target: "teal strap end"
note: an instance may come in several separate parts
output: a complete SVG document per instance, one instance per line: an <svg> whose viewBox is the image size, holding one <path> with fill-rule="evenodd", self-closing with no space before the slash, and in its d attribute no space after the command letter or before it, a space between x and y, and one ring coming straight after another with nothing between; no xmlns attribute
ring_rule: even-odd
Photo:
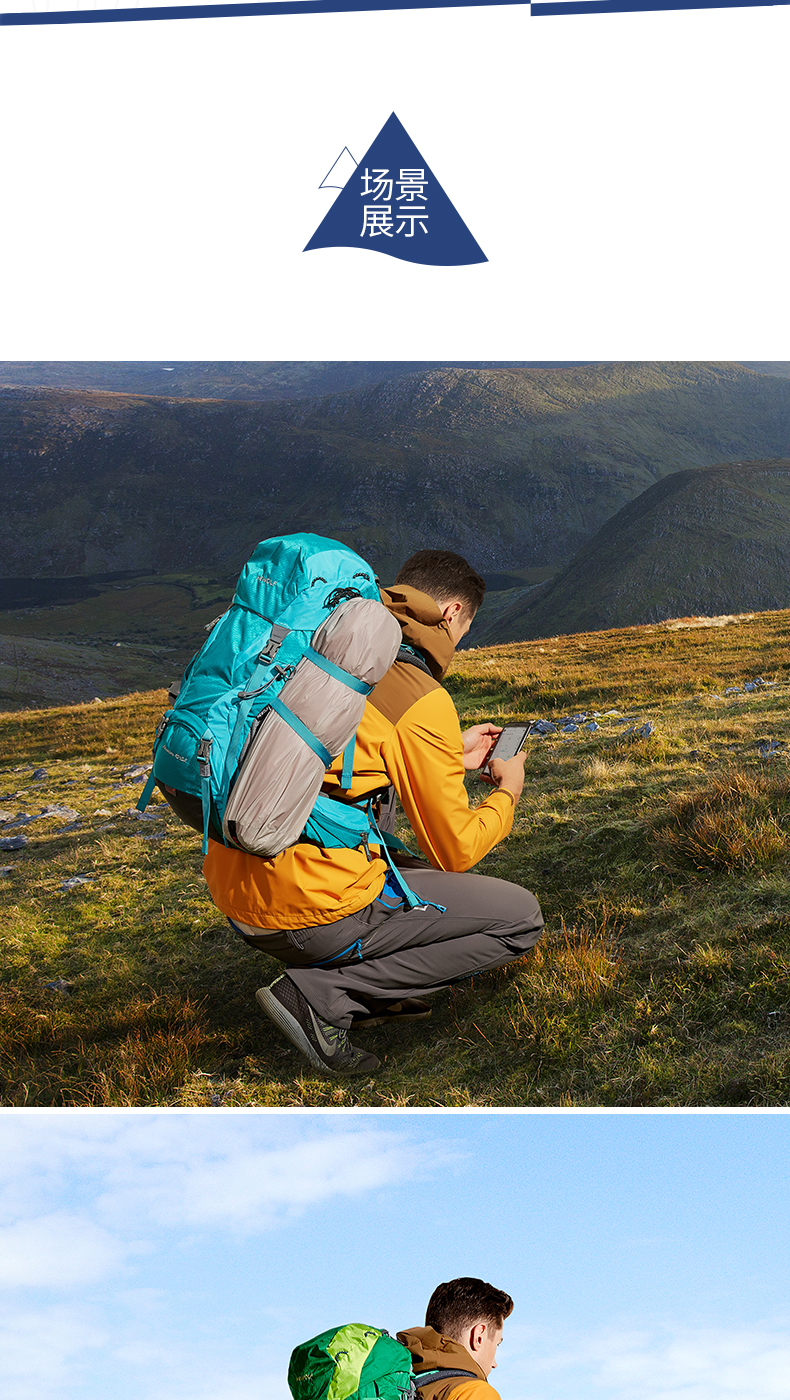
<svg viewBox="0 0 790 1400"><path fill-rule="evenodd" d="M136 810L144 813L150 801L156 782L156 778L153 769L152 769L141 795L136 805Z"/></svg>
<svg viewBox="0 0 790 1400"><path fill-rule="evenodd" d="M374 839L379 842L385 859L394 880L402 892L407 908L410 910L434 907L440 912L446 912L446 907L436 905L432 902L419 899L410 888L395 865L390 854L390 849L394 848L407 849L396 837L381 832L373 815L371 800L368 810L368 816L374 835Z"/></svg>
<svg viewBox="0 0 790 1400"><path fill-rule="evenodd" d="M344 751L340 785L342 790L347 791L351 788L353 777L353 765L355 750L356 735L354 735Z"/></svg>
<svg viewBox="0 0 790 1400"><path fill-rule="evenodd" d="M210 780L210 776L205 776L201 778L201 791L203 823L203 834L202 853L204 856L208 854L208 836L210 816L211 799Z"/></svg>

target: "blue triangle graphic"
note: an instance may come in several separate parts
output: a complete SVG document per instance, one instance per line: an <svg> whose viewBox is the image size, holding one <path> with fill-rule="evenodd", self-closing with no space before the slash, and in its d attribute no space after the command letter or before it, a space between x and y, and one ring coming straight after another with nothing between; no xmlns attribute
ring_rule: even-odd
<svg viewBox="0 0 790 1400"><path fill-rule="evenodd" d="M303 251L341 246L368 249L411 262L437 266L458 266L484 262L488 260L394 112L388 119Z"/></svg>

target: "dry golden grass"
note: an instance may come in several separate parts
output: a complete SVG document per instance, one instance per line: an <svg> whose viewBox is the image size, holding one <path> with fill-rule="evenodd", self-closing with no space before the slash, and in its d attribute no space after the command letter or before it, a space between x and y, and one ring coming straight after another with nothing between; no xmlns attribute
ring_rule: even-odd
<svg viewBox="0 0 790 1400"><path fill-rule="evenodd" d="M582 761L579 771L583 779L591 783L596 783L604 781L612 776L612 764L598 757L592 757Z"/></svg>
<svg viewBox="0 0 790 1400"><path fill-rule="evenodd" d="M0 715L0 753L4 764L14 756L21 760L86 757L104 753L133 757L148 754L154 727L168 703L167 691L163 689L128 696L113 700L41 710L11 711Z"/></svg>
<svg viewBox="0 0 790 1400"><path fill-rule="evenodd" d="M790 848L787 820L790 815L790 779L785 775L776 777L733 770L715 776L709 785L678 797L669 805L668 816L654 830L654 843L665 862L690 861L696 868L731 871L766 864Z"/></svg>

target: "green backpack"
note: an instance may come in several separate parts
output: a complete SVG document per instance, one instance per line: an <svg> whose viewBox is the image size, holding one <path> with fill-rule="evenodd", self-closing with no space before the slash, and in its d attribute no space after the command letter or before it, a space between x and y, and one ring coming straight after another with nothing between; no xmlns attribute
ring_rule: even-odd
<svg viewBox="0 0 790 1400"><path fill-rule="evenodd" d="M290 1359L288 1382L294 1400L418 1400L418 1385L456 1376L474 1378L474 1373L454 1370L439 1370L413 1375L409 1350L383 1330L357 1323L330 1329L295 1348Z"/></svg>

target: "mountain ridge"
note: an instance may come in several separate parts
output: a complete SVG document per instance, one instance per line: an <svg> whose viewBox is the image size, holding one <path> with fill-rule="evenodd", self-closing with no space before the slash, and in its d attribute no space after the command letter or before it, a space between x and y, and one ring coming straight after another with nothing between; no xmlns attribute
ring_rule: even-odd
<svg viewBox="0 0 790 1400"><path fill-rule="evenodd" d="M621 509L552 581L498 613L495 624L496 640L502 642L652 623L693 613L710 616L786 608L790 599L790 459L724 464L677 473L663 479ZM488 636L484 622L480 638Z"/></svg>
<svg viewBox="0 0 790 1400"><path fill-rule="evenodd" d="M485 573L558 566L568 561L620 506L669 473L728 460L790 456L790 381L759 375L734 363L586 364L569 369L439 369L331 395L265 403L26 388L0 390L0 430L5 444L0 473L5 509L0 525L0 547L9 577L88 575L127 570L236 573L256 542L267 535L305 529L334 536L358 548L384 576L417 547L455 548Z"/></svg>
<svg viewBox="0 0 790 1400"><path fill-rule="evenodd" d="M45 387L177 397L265 402L348 390L406 374L444 366L449 362L399 361L283 361L229 362L157 360L132 362L114 361L0 362L0 385L22 387ZM463 368L532 365L552 362L479 361L475 362L449 361ZM569 365L579 362L553 362Z"/></svg>

